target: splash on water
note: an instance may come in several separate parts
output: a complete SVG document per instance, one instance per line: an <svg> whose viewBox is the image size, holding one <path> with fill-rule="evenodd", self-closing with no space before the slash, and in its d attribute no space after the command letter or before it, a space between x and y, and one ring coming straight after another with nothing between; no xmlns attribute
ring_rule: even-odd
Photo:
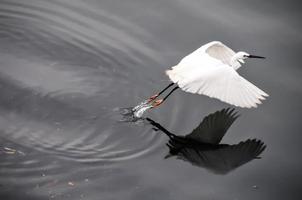
<svg viewBox="0 0 302 200"><path fill-rule="evenodd" d="M124 117L119 121L128 122L137 122L141 120L144 113L148 110L152 108L152 105L150 104L148 100L145 100L141 102L136 106L135 107L123 108L119 108L120 114Z"/></svg>
<svg viewBox="0 0 302 200"><path fill-rule="evenodd" d="M152 108L152 105L148 103L150 102L147 100L146 100L140 103L132 109L134 116L138 118L141 118L144 113L148 110Z"/></svg>

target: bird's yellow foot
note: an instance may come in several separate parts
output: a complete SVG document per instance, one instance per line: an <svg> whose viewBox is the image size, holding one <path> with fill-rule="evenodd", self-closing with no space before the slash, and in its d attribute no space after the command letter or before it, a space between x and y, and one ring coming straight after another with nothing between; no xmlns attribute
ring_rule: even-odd
<svg viewBox="0 0 302 200"><path fill-rule="evenodd" d="M160 95L156 94L152 96L148 99L148 103L149 103L155 99Z"/></svg>
<svg viewBox="0 0 302 200"><path fill-rule="evenodd" d="M152 108L153 108L157 107L163 103L163 99L158 99L160 100L154 100L156 101L152 102Z"/></svg>

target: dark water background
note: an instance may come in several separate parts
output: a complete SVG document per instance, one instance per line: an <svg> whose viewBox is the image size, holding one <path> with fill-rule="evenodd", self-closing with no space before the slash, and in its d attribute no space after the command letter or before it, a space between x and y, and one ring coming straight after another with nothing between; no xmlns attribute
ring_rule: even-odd
<svg viewBox="0 0 302 200"><path fill-rule="evenodd" d="M301 5L294 1L185 0L152 1L148 0L73 0L0 0L0 199L105 199L131 199L135 200L148 199L182 200L213 199L301 199L302 160L301 155L302 68L300 62L302 49L301 20ZM223 139L223 143L233 144L249 138L260 138L267 146L260 160L255 160L225 175L218 175L173 158L163 159L169 150L165 145L167 137L146 123L121 123L118 108L133 106L166 85L168 81L163 71L178 63L180 59L203 44L213 40L220 40L234 49L265 56L267 60L251 60L239 70L240 74L268 93L270 97L258 109L237 109L241 115ZM192 131L204 116L229 106L213 99L177 91L160 109L150 111L147 115L175 134L183 135Z"/></svg>

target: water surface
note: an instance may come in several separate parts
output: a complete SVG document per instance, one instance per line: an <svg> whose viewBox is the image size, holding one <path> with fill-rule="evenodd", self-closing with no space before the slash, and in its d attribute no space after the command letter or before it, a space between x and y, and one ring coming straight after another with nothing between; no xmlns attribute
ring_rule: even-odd
<svg viewBox="0 0 302 200"><path fill-rule="evenodd" d="M0 199L174 199L301 199L300 181L302 174L300 117L302 108L301 71L299 55L302 44L299 3L292 1L263 1L181 0L150 1L144 0L85 1L33 0L0 0L0 157ZM203 44L213 40L220 40L234 49L265 56L267 60L250 60L238 72L271 96L257 109L236 109L241 115L234 123L221 142L228 144L236 144L251 138L258 138L268 146L259 159L253 160L224 175L212 173L207 170L173 158L163 159L170 150L166 145L169 139L145 121L125 122L120 112L122 108L134 106L168 84L164 71ZM209 98L177 91L158 109L152 109L145 115L177 135L188 134L209 114L227 107L224 103Z"/></svg>

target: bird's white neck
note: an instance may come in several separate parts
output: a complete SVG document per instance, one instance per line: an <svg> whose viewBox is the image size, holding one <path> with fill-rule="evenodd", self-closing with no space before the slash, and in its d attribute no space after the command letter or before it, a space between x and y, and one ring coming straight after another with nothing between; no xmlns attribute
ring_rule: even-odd
<svg viewBox="0 0 302 200"><path fill-rule="evenodd" d="M231 60L231 64L230 62L231 66L236 70L238 69L243 65L240 63L244 63L244 60L243 60L241 55L238 53L237 53L233 56L232 56Z"/></svg>

